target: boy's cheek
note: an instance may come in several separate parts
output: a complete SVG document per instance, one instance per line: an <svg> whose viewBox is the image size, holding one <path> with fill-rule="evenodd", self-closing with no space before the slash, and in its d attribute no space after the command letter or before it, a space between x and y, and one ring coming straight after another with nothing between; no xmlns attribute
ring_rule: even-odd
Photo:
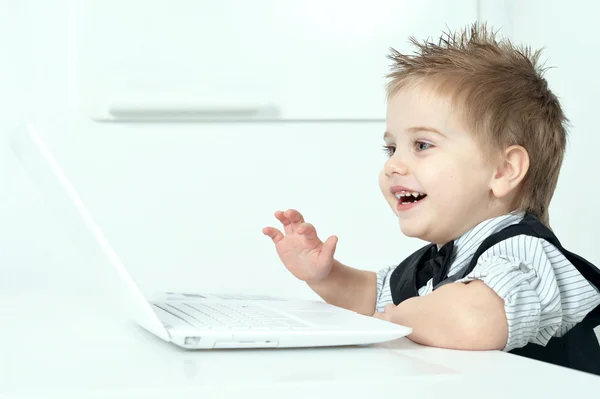
<svg viewBox="0 0 600 399"><path fill-rule="evenodd" d="M379 183L380 189L385 198L386 197L387 197L389 193L389 180L385 174L383 170L382 170L379 175Z"/></svg>

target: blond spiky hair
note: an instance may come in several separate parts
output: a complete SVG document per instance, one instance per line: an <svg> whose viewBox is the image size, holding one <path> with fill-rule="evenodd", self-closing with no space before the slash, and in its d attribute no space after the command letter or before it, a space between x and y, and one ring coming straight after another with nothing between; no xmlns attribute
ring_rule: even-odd
<svg viewBox="0 0 600 399"><path fill-rule="evenodd" d="M465 124L484 147L485 151L503 150L511 145L520 145L527 150L530 161L529 169L522 183L518 199L517 209L531 213L549 227L548 209L556 187L565 151L568 121L555 95L551 92L543 75L546 69L539 64L541 49L534 52L527 46L515 46L508 40L498 40L494 31L488 29L485 24L475 23L464 30L444 33L437 43L426 41L420 42L411 36L410 41L417 49L412 55L403 54L393 49L388 57L393 61L392 70L387 76L390 80L387 86L388 98L409 85L425 83L438 94L449 97Z"/></svg>

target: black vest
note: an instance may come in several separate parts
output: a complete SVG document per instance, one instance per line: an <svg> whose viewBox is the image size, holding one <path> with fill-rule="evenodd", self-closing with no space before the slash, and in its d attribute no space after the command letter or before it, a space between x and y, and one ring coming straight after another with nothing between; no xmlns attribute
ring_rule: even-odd
<svg viewBox="0 0 600 399"><path fill-rule="evenodd" d="M594 331L595 326L600 325L600 305L589 313L585 318L562 337L552 337L546 346L530 343L523 347L512 350L511 353L546 362L600 375L600 346ZM444 284L453 282L467 276L475 267L480 256L488 249L500 242L517 235L528 235L544 239L556 247L592 285L600 289L600 270L585 259L564 249L552 231L540 222L533 215L526 214L521 222L507 227L500 231L486 238L478 248L466 269L450 277L447 274L448 270L441 270L442 275L434 277L434 289ZM431 244L420 249L406 259L395 269L390 278L390 287L394 304L398 304L408 298L418 296L417 273L425 255L436 244Z"/></svg>

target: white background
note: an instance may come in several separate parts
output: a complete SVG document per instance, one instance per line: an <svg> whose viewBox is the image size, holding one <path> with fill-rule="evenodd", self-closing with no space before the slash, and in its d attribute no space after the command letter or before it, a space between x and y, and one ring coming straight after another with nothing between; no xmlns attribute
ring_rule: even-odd
<svg viewBox="0 0 600 399"><path fill-rule="evenodd" d="M408 51L408 36L437 37L442 29L463 27L478 17L493 22L505 36L546 48L543 58L557 68L547 71L550 86L559 96L572 123L567 157L551 210L551 225L566 247L600 265L600 256L595 250L599 167L596 113L600 84L594 68L600 60L595 50L595 15L600 15L600 5L584 1L397 1L345 2L203 1L68 1L2 0L0 18L0 129L27 121L35 124L145 294L166 290L259 293L314 299L315 295L286 271L261 227L274 223L273 211L293 207L301 210L322 236L339 235L337 259L352 266L372 270L398 263L423 243L402 236L395 218L379 192L376 178L385 156L380 149L384 127L384 77L389 46ZM111 294L100 258L92 256L63 230L2 141L0 233L0 290L4 293L48 292L49 296L70 289L74 299L105 298ZM237 123L99 123L91 119L94 104L116 98L128 90L143 92L148 100L172 91L210 100L213 95L262 97L277 104L283 118L293 121Z"/></svg>

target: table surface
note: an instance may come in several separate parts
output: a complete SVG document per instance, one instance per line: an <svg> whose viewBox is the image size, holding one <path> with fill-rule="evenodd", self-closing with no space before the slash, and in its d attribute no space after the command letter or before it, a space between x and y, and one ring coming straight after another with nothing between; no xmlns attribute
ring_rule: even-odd
<svg viewBox="0 0 600 399"><path fill-rule="evenodd" d="M546 398L583 392L600 392L600 377L571 370L496 351L478 352L447 350L420 346L405 338L374 346L303 349L273 349L188 351L162 341L147 332L128 319L127 315L90 298L59 297L47 294L34 295L13 293L0 295L0 397L88 398L111 397L177 398L220 397L338 397L351 398L393 394L402 397L473 397L500 398L513 397Z"/></svg>

